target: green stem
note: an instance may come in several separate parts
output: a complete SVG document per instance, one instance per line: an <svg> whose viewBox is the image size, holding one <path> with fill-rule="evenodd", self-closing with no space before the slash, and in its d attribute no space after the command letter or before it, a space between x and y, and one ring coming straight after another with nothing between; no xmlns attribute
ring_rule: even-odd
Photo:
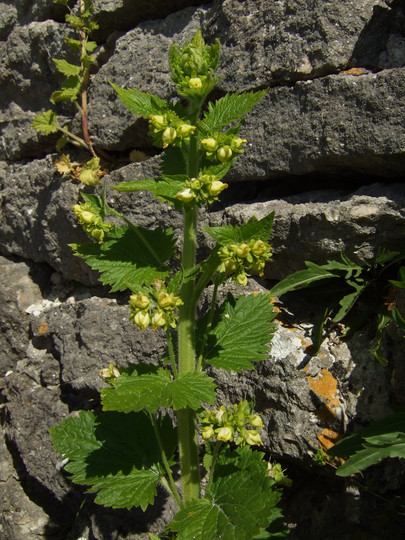
<svg viewBox="0 0 405 540"><path fill-rule="evenodd" d="M215 311L215 306L218 288L220 283L219 279L215 280L213 293L211 301L210 312L209 310L208 320L200 350L197 365L197 371L201 371L203 366L202 365L204 354L205 347L207 342L209 332L211 328Z"/></svg>
<svg viewBox="0 0 405 540"><path fill-rule="evenodd" d="M188 408L177 411L180 461L183 490L183 502L200 497L200 483L198 449L196 437L196 429L197 425L196 414L192 409ZM180 293L183 303L179 311L178 332L179 374L194 372L196 368L195 347L195 304L192 300L194 285L194 281L187 281L182 287ZM182 259L183 268L187 270L195 266L197 208L186 208L184 212L184 237Z"/></svg>
<svg viewBox="0 0 405 540"><path fill-rule="evenodd" d="M150 416L154 430L161 454L163 463L166 471L167 476L169 480L165 482L165 478L161 479L161 482L164 486L170 493L173 497L177 504L179 508L182 508L182 502L174 481L169 463L168 462L163 446L158 427L155 417L151 413Z"/></svg>
<svg viewBox="0 0 405 540"><path fill-rule="evenodd" d="M175 356L174 351L173 344L171 339L170 330L169 328L166 328L166 336L169 355L169 357L173 371L174 377L177 377L178 374L177 369Z"/></svg>
<svg viewBox="0 0 405 540"><path fill-rule="evenodd" d="M208 493L211 486L213 480L215 467L216 463L222 443L220 442L222 441L216 441L215 447L213 452L212 461L209 473L209 478L206 486L205 493L206 494Z"/></svg>

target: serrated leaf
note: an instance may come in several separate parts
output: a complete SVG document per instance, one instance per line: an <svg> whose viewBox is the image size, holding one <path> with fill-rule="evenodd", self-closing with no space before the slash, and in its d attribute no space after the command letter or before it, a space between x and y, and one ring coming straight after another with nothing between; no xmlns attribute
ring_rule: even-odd
<svg viewBox="0 0 405 540"><path fill-rule="evenodd" d="M218 242L216 243L223 245L232 242L238 243L241 242L247 242L252 239L260 239L266 241L270 237L272 230L274 218L274 212L272 212L260 220L253 216L247 222L240 226L235 226L229 225L218 227L204 227L204 230Z"/></svg>
<svg viewBox="0 0 405 540"><path fill-rule="evenodd" d="M81 67L70 63L63 59L53 59L53 61L58 71L67 77L73 76L77 76L79 75L81 71Z"/></svg>
<svg viewBox="0 0 405 540"><path fill-rule="evenodd" d="M236 300L229 294L225 303L213 324L213 328L209 331L204 357L205 362L219 368L223 368L229 371L238 371L253 369L253 362L266 360L269 349L268 345L274 335L275 327L272 321L275 317L269 294L252 294L247 296L239 296Z"/></svg>
<svg viewBox="0 0 405 540"><path fill-rule="evenodd" d="M97 47L98 46L96 42L94 41L87 41L86 44L86 50L88 53L92 53Z"/></svg>
<svg viewBox="0 0 405 540"><path fill-rule="evenodd" d="M47 135L54 133L58 130L56 123L58 116L54 111L50 110L43 112L36 115L32 123L32 128Z"/></svg>
<svg viewBox="0 0 405 540"><path fill-rule="evenodd" d="M146 179L118 183L114 186L110 186L112 189L123 192L149 191L157 198L170 204L177 202L176 196L178 192L184 189L184 182L189 178L184 175L176 175L170 176L166 175L160 178Z"/></svg>
<svg viewBox="0 0 405 540"><path fill-rule="evenodd" d="M52 440L55 450L71 460L65 467L68 472L72 474L72 480L76 483L90 486L89 492L99 491L94 502L115 508L130 508L138 505L144 510L153 503L158 482L165 473L153 426L148 415L141 413L126 414L114 412L95 414L89 411L80 411L79 416L69 418L50 430ZM159 425L166 455L171 456L176 445L176 435L169 418L165 417Z"/></svg>
<svg viewBox="0 0 405 540"><path fill-rule="evenodd" d="M50 101L53 103L68 101L74 101L77 97L80 91L81 83L78 77L70 76L62 85L62 89L56 91L51 94Z"/></svg>
<svg viewBox="0 0 405 540"><path fill-rule="evenodd" d="M115 90L122 103L132 112L136 115L140 115L147 119L151 115L159 115L164 113L169 108L169 104L165 101L151 94L142 92L136 89L127 89L121 88L112 83L110 83Z"/></svg>
<svg viewBox="0 0 405 540"><path fill-rule="evenodd" d="M248 113L266 93L266 89L262 91L227 94L215 102L208 102L208 110L202 121L198 122L197 127L202 136L211 135L233 122L237 121Z"/></svg>
<svg viewBox="0 0 405 540"><path fill-rule="evenodd" d="M114 387L103 389L101 393L103 410L115 410L123 412L138 411L144 409L150 412L154 412L160 407L171 407L175 410L183 409L189 407L194 410L200 409L202 401L213 404L216 398L214 381L203 372L195 373L186 373L173 378L170 372L163 368L149 367L148 372L139 373L139 369L137 365L131 374L123 374L114 381Z"/></svg>
<svg viewBox="0 0 405 540"><path fill-rule="evenodd" d="M77 51L81 50L82 44L83 43L79 40L67 37L65 37L64 40L67 45L73 50Z"/></svg>
<svg viewBox="0 0 405 540"><path fill-rule="evenodd" d="M164 280L169 274L170 269L164 264L173 254L175 243L173 232L171 229L164 231L160 228L153 230L147 230L140 227L117 227L107 236L103 244L94 243L78 244L71 244L74 254L86 260L90 267L102 273L100 279L104 284L112 286L112 291L122 291L127 289L138 290L145 284L149 285L156 279Z"/></svg>
<svg viewBox="0 0 405 540"><path fill-rule="evenodd" d="M221 470L221 461L216 469L218 473L209 490L203 499L189 501L176 515L172 523L168 525L169 530L178 532L176 539L181 540L216 540L220 538L224 540L250 540L280 514L276 506L280 499L280 494L274 487L274 483L267 475L267 465L261 460L263 455L255 456L256 453L245 447L243 455L237 459L227 462ZM249 451L253 464L246 456Z"/></svg>
<svg viewBox="0 0 405 540"><path fill-rule="evenodd" d="M186 161L185 155L180 147L169 146L165 151L163 156L161 168L162 174L167 175L187 174L188 165Z"/></svg>

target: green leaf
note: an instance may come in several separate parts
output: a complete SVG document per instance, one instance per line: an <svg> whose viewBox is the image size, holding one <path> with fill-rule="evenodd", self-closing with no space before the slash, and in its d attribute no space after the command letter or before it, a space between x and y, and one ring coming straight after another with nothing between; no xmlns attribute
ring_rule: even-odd
<svg viewBox="0 0 405 540"><path fill-rule="evenodd" d="M163 264L172 256L175 245L174 235L171 229L164 231L160 228L153 230L147 230L140 227L116 227L107 237L103 244L94 243L76 244L71 244L74 254L86 260L90 267L101 272L101 283L112 286L112 291L122 291L127 289L138 290L145 284L149 285L156 279L164 280L169 274L169 268Z"/></svg>
<svg viewBox="0 0 405 540"><path fill-rule="evenodd" d="M386 457L405 457L405 411L398 411L380 420L374 422L369 426L340 441L330 449L328 450L328 454L335 457L344 457L351 456L338 470L336 474L340 476L347 476L356 473Z"/></svg>
<svg viewBox="0 0 405 540"><path fill-rule="evenodd" d="M79 66L68 63L66 60L62 59L53 59L53 61L58 71L67 77L73 76L77 76L79 75L81 71L81 67Z"/></svg>
<svg viewBox="0 0 405 540"><path fill-rule="evenodd" d="M338 277L334 272L327 270L321 266L306 261L305 263L308 267L307 269L298 271L294 273L282 280L272 288L270 292L272 296L280 297L285 293L310 286L314 283L329 278L334 278Z"/></svg>
<svg viewBox="0 0 405 540"><path fill-rule="evenodd" d="M68 101L75 101L80 91L81 86L81 82L79 77L72 76L67 78L62 85L62 89L56 91L52 93L50 100L53 103Z"/></svg>
<svg viewBox="0 0 405 540"><path fill-rule="evenodd" d="M169 109L169 104L165 101L151 94L142 92L136 89L124 89L117 86L112 83L110 83L115 90L122 103L131 111L136 115L140 115L147 119L151 115L157 115L162 114Z"/></svg>
<svg viewBox="0 0 405 540"><path fill-rule="evenodd" d="M97 47L98 46L96 42L94 41L87 41L86 44L86 50L88 53L92 53Z"/></svg>
<svg viewBox="0 0 405 540"><path fill-rule="evenodd" d="M340 322L347 314L353 306L358 299L361 294L368 285L370 283L366 282L359 284L352 280L346 280L346 283L354 288L355 290L343 296L339 301L340 308L337 314L333 318L333 322Z"/></svg>
<svg viewBox="0 0 405 540"><path fill-rule="evenodd" d="M61 152L62 150L70 140L68 135L64 134L60 137L59 137L56 143L55 147L57 151L57 152Z"/></svg>
<svg viewBox="0 0 405 540"><path fill-rule="evenodd" d="M123 192L149 191L157 198L170 204L173 204L177 202L176 196L178 192L184 189L184 183L189 177L185 175L175 175L171 176L165 174L162 178L144 179L126 182L122 182L110 187L115 190Z"/></svg>
<svg viewBox="0 0 405 540"><path fill-rule="evenodd" d="M267 464L262 461L263 453L253 452L246 447L238 452L234 452L235 458L230 460L228 451L226 460L218 460L215 478L204 498L190 501L176 515L172 523L168 525L169 530L178 532L177 540L216 540L220 538L224 540L250 540L279 515L279 511L276 506L280 499L280 495L267 473Z"/></svg>
<svg viewBox="0 0 405 540"><path fill-rule="evenodd" d="M204 117L204 119L197 124L198 129L202 136L212 135L231 123L237 121L249 112L265 94L266 90L261 91L228 94L214 102L208 102L208 110Z"/></svg>
<svg viewBox="0 0 405 540"><path fill-rule="evenodd" d="M275 327L272 321L275 317L269 294L252 294L247 296L240 296L235 300L230 294L213 323L213 327L209 333L205 349L204 360L208 363L216 367L238 372L254 368L252 362L266 360L269 349L268 345L274 335Z"/></svg>
<svg viewBox="0 0 405 540"><path fill-rule="evenodd" d="M67 37L65 37L64 40L67 45L73 50L78 51L80 51L82 46L82 42L80 40L74 39Z"/></svg>
<svg viewBox="0 0 405 540"><path fill-rule="evenodd" d="M189 407L194 410L200 409L202 401L213 404L216 398L214 381L203 372L183 374L174 379L167 369L150 366L146 369L141 365L137 365L131 374L124 373L115 380L114 387L103 389L101 393L103 410L115 410L123 412L138 411L144 409L150 412L154 412L160 407L172 407L177 410Z"/></svg>
<svg viewBox="0 0 405 540"><path fill-rule="evenodd" d="M399 279L397 280L389 280L389 283L393 285L398 288L405 288L405 267L400 267L398 272L399 276Z"/></svg>
<svg viewBox="0 0 405 540"><path fill-rule="evenodd" d="M274 216L274 212L272 212L260 220L253 216L247 222L240 226L235 226L229 225L218 227L204 227L204 230L218 242L216 243L223 245L232 242L238 243L241 242L247 242L252 239L259 239L267 241L271 234L273 225Z"/></svg>
<svg viewBox="0 0 405 540"><path fill-rule="evenodd" d="M32 128L47 135L54 133L58 130L56 122L58 117L56 113L51 110L46 111L36 115L32 123Z"/></svg>
<svg viewBox="0 0 405 540"><path fill-rule="evenodd" d="M405 319L401 314L398 309L394 306L391 311L392 317L400 329L405 330Z"/></svg>
<svg viewBox="0 0 405 540"><path fill-rule="evenodd" d="M95 414L89 411L80 411L79 416L68 418L50 430L52 440L55 450L71 461L66 466L66 471L72 474L72 480L76 483L90 486L89 492L98 491L95 502L102 505L128 509L134 506L139 506L144 510L153 502L156 495L157 484L164 475L164 468L152 423L148 415L141 413L126 414L114 412ZM176 433L169 418L165 417L158 424L167 457L171 456L176 445Z"/></svg>

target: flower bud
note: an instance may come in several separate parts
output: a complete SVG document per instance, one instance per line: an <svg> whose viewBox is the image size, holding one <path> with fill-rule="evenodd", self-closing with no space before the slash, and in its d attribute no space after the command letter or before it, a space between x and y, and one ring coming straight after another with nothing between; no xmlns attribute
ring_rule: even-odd
<svg viewBox="0 0 405 540"><path fill-rule="evenodd" d="M94 220L95 214L89 211L82 210L80 214L80 219L85 223L89 224L93 222Z"/></svg>
<svg viewBox="0 0 405 540"><path fill-rule="evenodd" d="M222 408L222 406L219 410L215 411L215 417L216 421L221 422L223 416L225 412L225 408Z"/></svg>
<svg viewBox="0 0 405 540"><path fill-rule="evenodd" d="M247 432L247 436L245 440L246 443L250 445L263 445L260 435L257 431L253 430L248 430Z"/></svg>
<svg viewBox="0 0 405 540"><path fill-rule="evenodd" d="M176 130L172 127L167 127L163 132L162 136L163 146L165 148L166 148L176 139L177 135L177 134Z"/></svg>
<svg viewBox="0 0 405 540"><path fill-rule="evenodd" d="M236 251L237 256L241 258L246 258L249 253L250 249L249 245L245 243L242 243L237 246Z"/></svg>
<svg viewBox="0 0 405 540"><path fill-rule="evenodd" d="M216 142L215 138L209 138L205 139L202 139L200 143L203 149L209 152L214 152L218 147L217 140Z"/></svg>
<svg viewBox="0 0 405 540"><path fill-rule="evenodd" d="M151 123L158 131L162 130L166 128L168 124L166 117L162 115L151 115L150 114L149 119Z"/></svg>
<svg viewBox="0 0 405 540"><path fill-rule="evenodd" d="M196 126L195 126L188 124L182 124L177 128L177 132L178 136L183 137L181 138L187 137L196 130Z"/></svg>
<svg viewBox="0 0 405 540"><path fill-rule="evenodd" d="M108 368L104 368L100 370L100 376L104 378L112 378L112 377L116 378L120 376L120 371L114 365L110 364L109 364Z"/></svg>
<svg viewBox="0 0 405 540"><path fill-rule="evenodd" d="M205 440L207 440L213 437L214 435L214 430L212 426L205 426L203 429L202 434L202 438Z"/></svg>
<svg viewBox="0 0 405 540"><path fill-rule="evenodd" d="M93 228L89 233L91 237L98 241L99 244L102 244L104 240L105 234L104 230L97 228Z"/></svg>
<svg viewBox="0 0 405 540"><path fill-rule="evenodd" d="M167 323L167 318L165 313L159 310L153 314L152 319L152 326L156 328L165 326Z"/></svg>
<svg viewBox="0 0 405 540"><path fill-rule="evenodd" d="M134 318L134 322L137 326L143 330L145 330L149 325L151 321L150 320L150 316L148 312L143 312L141 311L137 313L136 314Z"/></svg>
<svg viewBox="0 0 405 540"><path fill-rule="evenodd" d="M263 428L264 426L263 422L261 418L258 414L255 414L251 416L249 420L250 425L255 428Z"/></svg>
<svg viewBox="0 0 405 540"><path fill-rule="evenodd" d="M148 297L142 293L137 293L139 294L135 294L131 295L129 300L130 306L136 308L140 310L146 309L149 305L150 301Z"/></svg>
<svg viewBox="0 0 405 540"><path fill-rule="evenodd" d="M189 79L189 88L192 89L200 89L202 86L202 82L200 78L196 77Z"/></svg>
<svg viewBox="0 0 405 540"><path fill-rule="evenodd" d="M247 276L244 272L242 272L236 276L236 280L238 284L242 286L246 286L248 281Z"/></svg>
<svg viewBox="0 0 405 540"><path fill-rule="evenodd" d="M161 308L165 308L169 307L173 305L173 295L171 292L170 294L165 291L163 291L159 294L158 299L158 304Z"/></svg>
<svg viewBox="0 0 405 540"><path fill-rule="evenodd" d="M242 144L247 143L247 140L236 137L236 138L233 139L231 143L231 148L236 151L240 150L242 146Z"/></svg>
<svg viewBox="0 0 405 540"><path fill-rule="evenodd" d="M218 149L217 154L218 160L222 163L229 162L232 157L232 151L231 147L226 145Z"/></svg>
<svg viewBox="0 0 405 540"><path fill-rule="evenodd" d="M217 436L217 440L226 442L230 440L233 436L233 432L232 428L228 426L224 426L216 430Z"/></svg>
<svg viewBox="0 0 405 540"><path fill-rule="evenodd" d="M228 187L228 184L226 184L220 181L213 181L209 187L208 186L208 190L211 196L215 197L221 193L222 191Z"/></svg>
<svg viewBox="0 0 405 540"><path fill-rule="evenodd" d="M182 191L178 193L177 192L176 198L183 202L187 203L192 201L195 197L195 195L191 189L189 188L187 188Z"/></svg>

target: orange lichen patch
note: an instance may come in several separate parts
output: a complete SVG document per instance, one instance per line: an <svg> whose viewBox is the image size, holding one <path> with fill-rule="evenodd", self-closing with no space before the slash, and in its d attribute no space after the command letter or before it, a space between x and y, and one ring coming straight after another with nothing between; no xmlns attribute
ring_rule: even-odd
<svg viewBox="0 0 405 540"><path fill-rule="evenodd" d="M322 404L316 412L316 414L321 421L326 424L330 424L334 422L336 419L336 415L333 409L331 409L328 405L324 404Z"/></svg>
<svg viewBox="0 0 405 540"><path fill-rule="evenodd" d="M43 335L47 333L48 329L48 326L46 321L44 321L40 326L38 332Z"/></svg>
<svg viewBox="0 0 405 540"><path fill-rule="evenodd" d="M336 396L337 390L337 381L327 369L323 368L321 371L319 378L315 378L310 375L307 376L308 383L311 389L319 396L323 399L325 404L330 408L335 407L339 405L339 401Z"/></svg>
<svg viewBox="0 0 405 540"><path fill-rule="evenodd" d="M328 450L332 447L341 439L342 439L342 435L339 433L335 431L328 428L325 428L320 435L317 436L318 439L321 445L321 448Z"/></svg>
<svg viewBox="0 0 405 540"><path fill-rule="evenodd" d="M353 75L357 76L361 75L365 73L365 70L361 68L352 68L348 70L343 71L345 75Z"/></svg>

